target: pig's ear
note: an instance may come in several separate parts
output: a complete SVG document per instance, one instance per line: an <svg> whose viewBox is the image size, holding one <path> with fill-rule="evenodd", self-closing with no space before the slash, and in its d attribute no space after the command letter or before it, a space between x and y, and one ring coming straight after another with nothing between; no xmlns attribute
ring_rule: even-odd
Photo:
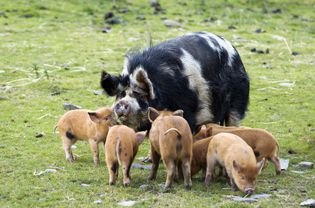
<svg viewBox="0 0 315 208"><path fill-rule="evenodd" d="M144 69L140 68L135 71L134 78L136 86L134 87L137 89L134 89L136 92L140 94L140 96L147 98L148 100L152 100L155 99L155 95L152 82L150 80L148 76L146 71Z"/></svg>
<svg viewBox="0 0 315 208"><path fill-rule="evenodd" d="M148 110L148 118L151 123L159 116L159 110L158 112L155 108L149 107Z"/></svg>
<svg viewBox="0 0 315 208"><path fill-rule="evenodd" d="M174 112L173 113L174 116L178 116L183 117L184 111L182 110L177 110Z"/></svg>
<svg viewBox="0 0 315 208"><path fill-rule="evenodd" d="M263 167L264 167L265 162L265 158L264 157L261 161L256 164L257 172L258 170L258 174L259 176L261 172Z"/></svg>
<svg viewBox="0 0 315 208"><path fill-rule="evenodd" d="M233 167L236 171L240 171L240 167L238 163L237 165L237 163L234 159L233 162Z"/></svg>
<svg viewBox="0 0 315 208"><path fill-rule="evenodd" d="M207 127L206 131L206 135L204 136L208 137L212 136L212 127Z"/></svg>
<svg viewBox="0 0 315 208"><path fill-rule="evenodd" d="M141 132L137 132L136 135L136 141L138 144L139 145L143 142L146 135L147 131L143 131Z"/></svg>
<svg viewBox="0 0 315 208"><path fill-rule="evenodd" d="M202 126L198 126L197 131L196 129L195 134L196 136L199 132L200 133L201 130L205 129L205 125L200 125Z"/></svg>
<svg viewBox="0 0 315 208"><path fill-rule="evenodd" d="M91 120L96 123L99 123L100 119L97 113L95 112L88 112L88 114Z"/></svg>
<svg viewBox="0 0 315 208"><path fill-rule="evenodd" d="M102 71L100 83L101 86L109 96L113 96L117 94L118 93L118 89L119 79L117 76L111 75L108 73L104 71Z"/></svg>

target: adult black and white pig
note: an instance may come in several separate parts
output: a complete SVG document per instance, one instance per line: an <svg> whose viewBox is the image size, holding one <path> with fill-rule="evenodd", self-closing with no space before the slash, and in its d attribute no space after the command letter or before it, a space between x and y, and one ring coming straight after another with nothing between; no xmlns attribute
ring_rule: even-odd
<svg viewBox="0 0 315 208"><path fill-rule="evenodd" d="M101 78L101 85L105 91L110 96L116 96L116 101L114 105L114 110L116 114L124 124L138 130L150 129L150 125L148 121L147 114L148 106L153 107L159 110L167 109L173 111L179 109L184 110L184 117L188 122L193 132L201 124L210 122L238 126L241 119L243 119L248 104L249 96L249 80L240 57L235 48L226 40L219 36L210 33L200 32L195 33L190 33L174 39L160 43L141 52L128 55L125 61L124 69L119 76L113 75L103 71Z"/></svg>

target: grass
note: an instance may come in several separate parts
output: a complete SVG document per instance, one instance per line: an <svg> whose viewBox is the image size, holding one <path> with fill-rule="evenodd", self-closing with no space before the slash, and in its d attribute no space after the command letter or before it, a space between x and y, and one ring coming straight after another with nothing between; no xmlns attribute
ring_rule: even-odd
<svg viewBox="0 0 315 208"><path fill-rule="evenodd" d="M0 0L0 137L0 207L95 207L94 200L102 199L101 206L114 207L122 200L134 200L138 202L134 207L295 207L308 198L315 198L315 169L303 170L303 175L291 171L300 170L297 164L301 161L315 162L315 87L314 58L315 16L313 2L308 0L296 1L249 1L242 0L236 1L159 1L165 12L155 15L147 0L97 1L71 0L67 1L29 0L6 1ZM256 192L272 194L271 198L259 200L251 205L232 201L225 195L243 195L239 193L230 191L225 181L221 180L206 188L200 181L200 175L194 178L192 191L186 191L182 183L176 184L170 193L164 193L159 185L165 182L165 171L161 164L157 181L148 183L146 179L150 170L131 169L133 179L131 187L124 188L121 183L115 186L108 186L108 175L103 156L100 167L94 169L89 144L79 141L74 152L81 157L72 165L65 161L60 139L54 137L53 128L58 119L64 112L62 104L68 102L92 109L105 105L110 106L114 100L101 95L94 95L92 90L100 90L99 81L101 69L116 73L122 70L124 55L129 49L148 47L151 35L153 44L193 31L209 31L224 36L234 44L240 53L247 71L251 79L251 93L249 110L241 125L267 129L275 135L280 145L280 157L290 159L290 168L279 176L274 176L273 166L269 165L259 178ZM113 25L109 33L102 33L101 29L105 26L103 16L111 10L123 20L121 24ZM182 24L182 28L168 28L163 25L162 18L174 19ZM60 167L57 172L34 176L34 171L44 170L51 167ZM149 144L147 140L140 148L137 157L148 155ZM265 51L269 48L269 54L260 54L251 52L252 48ZM137 20L138 15L143 15L146 20ZM44 137L36 138L36 133L43 133ZM128 13L118 13L122 9L128 9ZM281 83L289 83L293 86L280 86ZM281 9L281 13L272 13L277 8ZM289 154L288 150L293 150L297 154ZM291 55L291 51L298 52L296 56ZM262 33L254 32L260 28ZM90 184L83 188L81 184Z"/></svg>

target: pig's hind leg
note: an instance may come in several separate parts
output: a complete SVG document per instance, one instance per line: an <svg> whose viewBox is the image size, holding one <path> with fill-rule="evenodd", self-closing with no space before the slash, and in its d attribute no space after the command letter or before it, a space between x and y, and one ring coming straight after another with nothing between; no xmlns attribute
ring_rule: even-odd
<svg viewBox="0 0 315 208"><path fill-rule="evenodd" d="M190 159L191 158L187 157L183 159L182 160L182 172L183 172L185 188L187 189L191 189L192 185L191 174L191 164Z"/></svg>
<svg viewBox="0 0 315 208"><path fill-rule="evenodd" d="M73 161L74 163L74 159L75 159L72 153L71 146L78 140L74 137L75 136L67 131L63 136L62 134L63 146L65 153L67 162L68 161L72 163Z"/></svg>
<svg viewBox="0 0 315 208"><path fill-rule="evenodd" d="M158 169L161 156L156 152L152 146L151 144L151 154L152 164L151 173L148 179L149 180L154 180L156 179L157 171Z"/></svg>
<svg viewBox="0 0 315 208"><path fill-rule="evenodd" d="M165 188L166 190L170 188L172 184L172 181L176 172L176 167L174 159L170 158L166 158L164 159L163 160L163 161L167 171L167 178L165 184Z"/></svg>
<svg viewBox="0 0 315 208"><path fill-rule="evenodd" d="M206 171L205 182L204 180L205 185L209 185L209 184L214 178L215 169L217 161L216 160L215 155L210 152L207 155L207 166Z"/></svg>
<svg viewBox="0 0 315 208"><path fill-rule="evenodd" d="M271 162L274 164L276 173L278 176L281 172L281 168L279 158L276 156L274 156L270 158Z"/></svg>
<svg viewBox="0 0 315 208"><path fill-rule="evenodd" d="M109 176L109 183L110 185L114 185L115 184L118 177L118 171L119 165L118 161L109 161L108 159L106 160Z"/></svg>

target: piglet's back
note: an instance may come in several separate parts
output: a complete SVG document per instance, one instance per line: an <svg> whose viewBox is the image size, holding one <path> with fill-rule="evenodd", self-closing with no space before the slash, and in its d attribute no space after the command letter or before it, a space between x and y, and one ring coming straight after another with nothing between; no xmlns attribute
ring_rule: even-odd
<svg viewBox="0 0 315 208"><path fill-rule="evenodd" d="M212 137L210 144L210 145L216 149L219 156L219 157L223 159L226 167L227 166L232 167L233 160L237 160L241 165L255 167L256 163L256 159L254 153L252 149L243 139L236 135L228 133L220 133Z"/></svg>
<svg viewBox="0 0 315 208"><path fill-rule="evenodd" d="M159 132L164 134L164 133L171 128L175 128L181 132L183 137L184 136L187 137L189 140L191 136L191 131L188 123L183 117L177 116L166 116L164 117L158 118L156 124L158 125L156 125L159 129L162 132Z"/></svg>
<svg viewBox="0 0 315 208"><path fill-rule="evenodd" d="M89 110L85 109L76 109L78 110L73 110L69 111L62 116L59 121L57 125L59 131L66 131L70 130L76 132L76 137L83 139L88 139L84 137L88 136L84 133L88 132L85 130L93 125L93 124L88 114Z"/></svg>
<svg viewBox="0 0 315 208"><path fill-rule="evenodd" d="M111 127L109 130L106 141L105 148L108 146L112 146L109 148L111 152L112 151L117 151L117 142L121 142L119 146L125 148L129 153L133 154L133 148L132 139L133 141L135 137L135 133L134 130L126 126L122 125L118 125ZM126 149L127 147L128 149L128 150Z"/></svg>

